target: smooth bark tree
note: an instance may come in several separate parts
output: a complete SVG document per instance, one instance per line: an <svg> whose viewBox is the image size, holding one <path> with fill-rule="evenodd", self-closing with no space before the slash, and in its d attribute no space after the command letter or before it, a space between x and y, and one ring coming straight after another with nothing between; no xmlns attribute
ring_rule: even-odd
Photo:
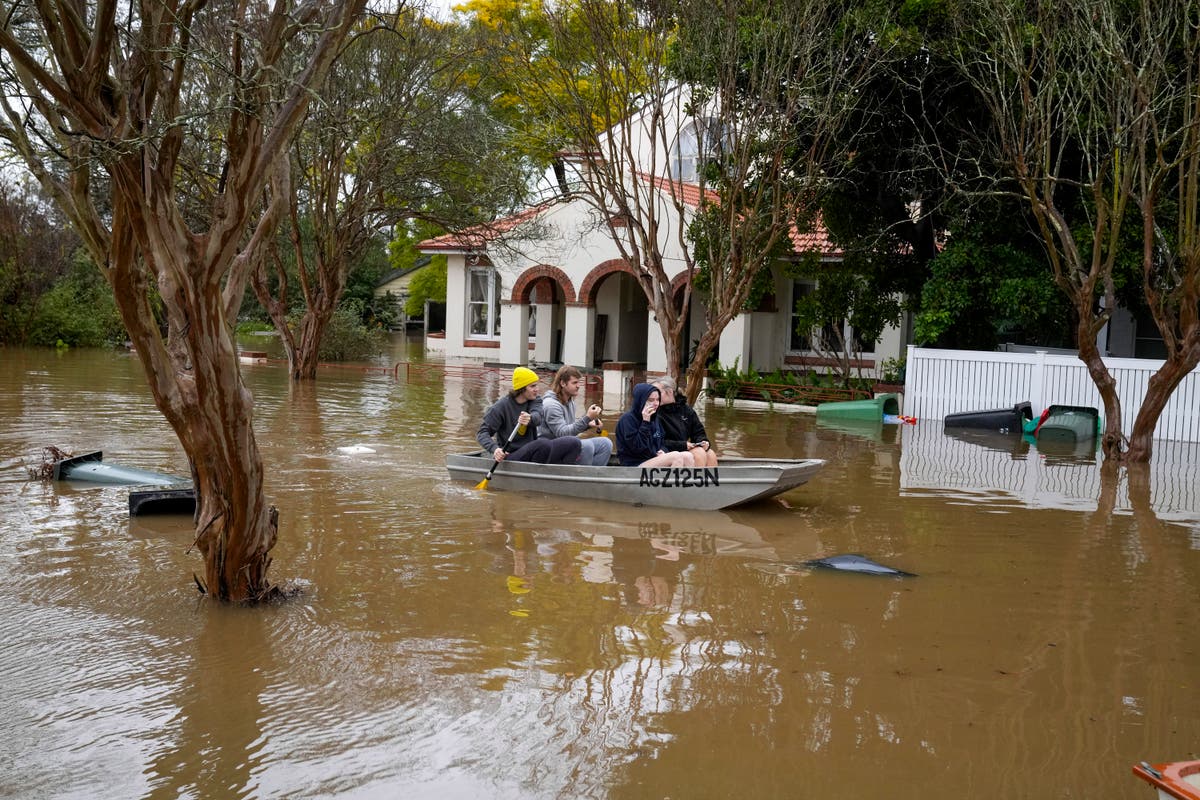
<svg viewBox="0 0 1200 800"><path fill-rule="evenodd" d="M306 119L290 150L290 171L279 176L277 188L286 203L290 260L271 247L272 257L260 261L252 280L253 290L281 335L293 380L315 380L321 341L345 290L351 266L385 232L407 218L436 220L442 227L463 227L492 217L495 209L511 207L524 186L524 177L514 160L503 153L505 140L498 125L469 92L466 74L475 46L464 30L432 21L406 7L382 24L360 30L339 56L319 90L320 101L310 105ZM288 299L289 266L299 284L304 308L294 321Z"/></svg>
<svg viewBox="0 0 1200 800"><path fill-rule="evenodd" d="M886 23L882 13L865 20L844 3L825 0L725 0L715 6L708 0L680 0L675 7L677 42L673 57L673 72L688 82L696 115L705 115L708 140L702 143L703 168L697 174L703 190L689 238L699 267L696 284L705 291L707 325L693 353L693 365L705 365L728 324L741 313L754 310L757 295L774 289L768 268L794 253L796 234L810 230L818 223L822 198L838 184L860 145L850 122L860 126L878 111L862 107L861 98L887 59L891 45L873 34ZM689 369L686 394L693 402L703 386L703 369ZM877 306L891 309L888 319L899 318L898 303L884 299ZM851 349L843 337L840 349L848 361ZM861 332L866 330L866 309L859 311ZM882 321L867 333L872 341L882 327Z"/></svg>
<svg viewBox="0 0 1200 800"><path fill-rule="evenodd" d="M204 557L203 591L224 601L253 602L271 594L267 573L277 535L277 513L264 497L262 462L252 427L253 400L240 375L232 325L261 243L274 232L281 208L277 201L263 211L263 190L300 123L311 98L365 1L253 4L196 0L89 4L64 0L33 4L6 2L0 40L4 116L0 134L69 218L111 286L134 348L146 371L155 402L179 438L189 460L197 494L196 545ZM166 325L165 336L152 306L160 298Z"/></svg>
<svg viewBox="0 0 1200 800"><path fill-rule="evenodd" d="M663 337L668 373L678 378L695 282L704 290L706 326L690 355L684 392L693 403L703 387L704 367L729 323L748 308L770 266L792 250L792 234L812 223L823 182L845 157L839 132L883 45L855 32L855 20L830 0L730 0L716 4L694 0L653 4L615 0L574 0L549 6L529 4L525 14L485 16L486 1L468 5L498 32L513 81L507 93L535 118L528 135L555 137L545 144L565 150L578 169L573 195L587 200L624 261L636 268L636 277ZM683 164L681 144L690 137L696 149ZM682 263L668 263L672 250Z"/></svg>
<svg viewBox="0 0 1200 800"><path fill-rule="evenodd" d="M1200 269L1197 168L1200 163L1197 104L1200 87L1200 4L1195 1L1136 0L1130 3L1107 0L1069 4L1040 0L969 0L961 5L948 51L984 104L987 124L979 130L978 190L1015 192L1027 201L1046 250L1055 283L1072 302L1077 316L1076 346L1103 401L1105 422L1102 445L1106 458L1134 462L1150 460L1154 427L1175 386L1200 362ZM1125 436L1115 378L1105 363L1098 338L1116 307L1115 269L1122 252L1123 229L1141 218L1142 281L1146 299L1166 345L1167 359L1150 381L1130 437ZM998 172L1010 181L986 187Z"/></svg>
<svg viewBox="0 0 1200 800"><path fill-rule="evenodd" d="M481 72L481 84L493 88L495 107L511 109L510 120L531 156L570 162L575 174L558 177L563 191L591 206L596 225L609 235L622 260L636 269L635 277L661 330L669 372L677 376L695 265L690 248L682 247L686 277L681 298L671 288L676 265L665 260L669 240L683 243L690 211L668 164L671 149L689 119L678 81L669 72L667 56L673 37L674 21L630 0L571 0L553 5L536 0L513 3L474 0L464 6L493 39L493 51L486 60L503 68Z"/></svg>

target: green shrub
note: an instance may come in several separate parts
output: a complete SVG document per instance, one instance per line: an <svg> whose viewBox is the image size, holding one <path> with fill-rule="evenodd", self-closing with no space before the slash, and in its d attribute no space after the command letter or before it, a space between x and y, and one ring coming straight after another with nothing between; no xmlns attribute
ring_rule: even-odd
<svg viewBox="0 0 1200 800"><path fill-rule="evenodd" d="M897 384L903 384L905 380L906 368L905 358L887 358L881 364L881 378L884 383Z"/></svg>
<svg viewBox="0 0 1200 800"><path fill-rule="evenodd" d="M240 335L250 334L260 332L273 332L275 329L273 324L269 321L265 321L257 319L243 319L238 321L236 328L236 333Z"/></svg>
<svg viewBox="0 0 1200 800"><path fill-rule="evenodd" d="M38 299L29 322L29 344L45 346L94 347L117 344L125 340L127 336L110 288L98 271L85 256L77 256L68 273L56 282L52 288Z"/></svg>
<svg viewBox="0 0 1200 800"><path fill-rule="evenodd" d="M386 332L380 327L367 325L362 321L363 309L359 302L353 301L342 305L335 311L324 333L319 350L319 358L324 361L349 361L364 360L383 352L387 339Z"/></svg>

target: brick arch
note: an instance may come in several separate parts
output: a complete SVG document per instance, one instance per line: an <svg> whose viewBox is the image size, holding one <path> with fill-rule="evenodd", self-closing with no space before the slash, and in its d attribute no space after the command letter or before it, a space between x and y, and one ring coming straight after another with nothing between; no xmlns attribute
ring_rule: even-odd
<svg viewBox="0 0 1200 800"><path fill-rule="evenodd" d="M548 279L557 284L562 290L565 302L570 303L575 301L575 292L572 282L565 272L554 266L542 264L526 270L522 273L515 283L512 291L511 302L524 305L529 303L534 285L542 279Z"/></svg>
<svg viewBox="0 0 1200 800"><path fill-rule="evenodd" d="M638 275L638 271L624 259L612 259L599 264L590 271L583 281L579 294L579 305L594 306L595 302L595 293L598 286L603 280L613 274L623 272L631 275L636 279Z"/></svg>
<svg viewBox="0 0 1200 800"><path fill-rule="evenodd" d="M682 292L690 277L688 270L683 270L671 280L671 298L678 298Z"/></svg>

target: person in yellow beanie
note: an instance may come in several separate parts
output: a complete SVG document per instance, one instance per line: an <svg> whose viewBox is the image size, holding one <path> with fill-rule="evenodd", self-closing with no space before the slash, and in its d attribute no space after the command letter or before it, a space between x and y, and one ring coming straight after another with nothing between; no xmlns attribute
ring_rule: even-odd
<svg viewBox="0 0 1200 800"><path fill-rule="evenodd" d="M528 368L520 366L514 369L512 376L512 390L487 409L476 435L477 441L484 450L492 453L496 461L508 460L558 464L578 464L581 451L581 441L574 437L555 439L538 438L537 428L543 421L537 374Z"/></svg>

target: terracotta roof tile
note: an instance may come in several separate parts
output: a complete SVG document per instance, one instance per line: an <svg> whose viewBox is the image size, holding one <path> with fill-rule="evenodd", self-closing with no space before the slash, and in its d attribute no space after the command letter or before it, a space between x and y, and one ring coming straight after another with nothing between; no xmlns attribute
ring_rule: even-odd
<svg viewBox="0 0 1200 800"><path fill-rule="evenodd" d="M844 254L840 248L833 244L819 216L812 231L801 232L793 225L789 235L796 253L816 252L824 256L840 257ZM672 181L666 178L639 173L642 179L668 193L674 192L686 205L694 208L700 206L701 190L698 185L679 181ZM705 190L704 194L709 200L716 201L720 196L712 190Z"/></svg>
<svg viewBox="0 0 1200 800"><path fill-rule="evenodd" d="M493 240L542 214L556 203L552 202L528 208L512 215L495 220L489 223L473 226L437 237L421 241L417 246L418 251L423 252L462 251L485 250L488 242Z"/></svg>
<svg viewBox="0 0 1200 800"><path fill-rule="evenodd" d="M517 213L486 224L474 226L420 242L416 248L422 252L469 251L486 250L487 243L537 217L556 204L558 200L525 209ZM843 251L832 242L819 216L812 231L802 232L793 226L789 235L796 253L815 252L828 257L842 257ZM702 195L702 188L695 184L639 173L640 177L649 184L669 194L675 193L685 205L694 208L699 207ZM712 202L720 197L715 191L705 189L703 195Z"/></svg>

